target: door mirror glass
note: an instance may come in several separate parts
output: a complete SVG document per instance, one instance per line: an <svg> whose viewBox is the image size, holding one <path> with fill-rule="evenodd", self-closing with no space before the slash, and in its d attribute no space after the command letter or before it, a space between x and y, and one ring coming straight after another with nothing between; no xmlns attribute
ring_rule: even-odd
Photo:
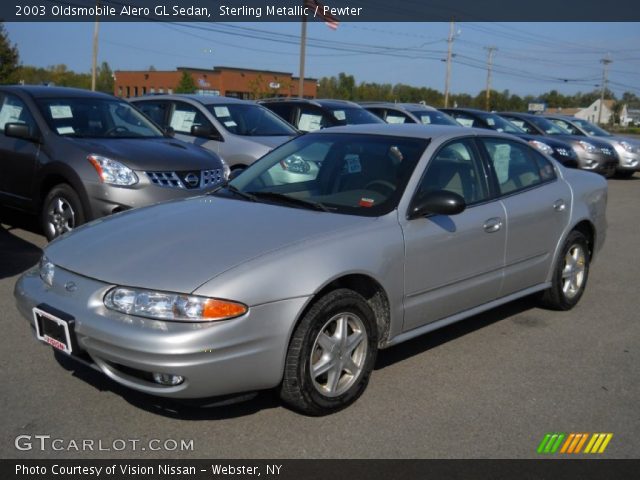
<svg viewBox="0 0 640 480"><path fill-rule="evenodd" d="M29 125L22 123L6 123L5 125L4 132L5 136L9 137L18 138L29 141L39 142L39 136L33 132L31 127Z"/></svg>

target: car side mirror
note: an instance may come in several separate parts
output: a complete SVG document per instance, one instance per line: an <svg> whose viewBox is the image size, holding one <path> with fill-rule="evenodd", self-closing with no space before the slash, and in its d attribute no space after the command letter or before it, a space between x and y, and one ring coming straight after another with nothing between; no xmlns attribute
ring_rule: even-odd
<svg viewBox="0 0 640 480"><path fill-rule="evenodd" d="M429 192L413 202L408 215L409 220L423 217L430 214L443 215L455 215L464 211L467 206L463 197L456 193L444 190L437 191Z"/></svg>
<svg viewBox="0 0 640 480"><path fill-rule="evenodd" d="M28 141L39 143L42 141L40 137L29 125L22 123L12 122L5 124L4 132L5 136L10 137L22 139Z"/></svg>
<svg viewBox="0 0 640 480"><path fill-rule="evenodd" d="M189 133L193 136L215 140L222 141L220 134L211 127L206 125L192 125Z"/></svg>

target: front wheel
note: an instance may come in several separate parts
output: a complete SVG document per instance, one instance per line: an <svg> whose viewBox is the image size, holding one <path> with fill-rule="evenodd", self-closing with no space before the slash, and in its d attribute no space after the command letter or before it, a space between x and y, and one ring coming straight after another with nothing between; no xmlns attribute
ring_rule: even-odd
<svg viewBox="0 0 640 480"><path fill-rule="evenodd" d="M309 310L297 326L292 337L286 358L284 376L280 391L281 398L293 408L309 415L319 416L335 412L354 402L365 390L376 359L378 338L375 315L363 297L350 289L338 289L319 299Z"/></svg>
<svg viewBox="0 0 640 480"><path fill-rule="evenodd" d="M551 287L542 294L541 301L544 306L556 310L569 310L577 304L584 292L589 274L590 256L589 244L586 237L580 231L572 231L565 242L553 274Z"/></svg>
<svg viewBox="0 0 640 480"><path fill-rule="evenodd" d="M67 184L59 184L51 189L44 200L42 210L42 223L44 232L48 240L52 240L80 225L85 221L83 208L79 197L75 191Z"/></svg>

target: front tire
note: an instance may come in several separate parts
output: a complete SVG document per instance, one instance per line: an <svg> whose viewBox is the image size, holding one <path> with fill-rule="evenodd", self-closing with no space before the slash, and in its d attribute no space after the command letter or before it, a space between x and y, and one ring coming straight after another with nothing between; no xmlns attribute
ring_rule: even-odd
<svg viewBox="0 0 640 480"><path fill-rule="evenodd" d="M59 184L52 188L47 195L43 203L41 217L43 230L48 240L50 241L59 236L70 231L85 222L84 211L79 197L73 188L66 184Z"/></svg>
<svg viewBox="0 0 640 480"><path fill-rule="evenodd" d="M338 289L320 298L309 310L297 326L293 334L286 357L284 375L280 390L280 395L283 401L293 408L308 415L318 416L333 413L353 403L365 390L376 359L378 338L377 327L374 313L362 296L351 290Z"/></svg>
<svg viewBox="0 0 640 480"><path fill-rule="evenodd" d="M551 287L542 293L541 302L545 307L556 310L570 310L578 303L584 292L587 282L590 264L590 254L589 243L585 235L578 231L574 230L568 236L562 249L554 270Z"/></svg>

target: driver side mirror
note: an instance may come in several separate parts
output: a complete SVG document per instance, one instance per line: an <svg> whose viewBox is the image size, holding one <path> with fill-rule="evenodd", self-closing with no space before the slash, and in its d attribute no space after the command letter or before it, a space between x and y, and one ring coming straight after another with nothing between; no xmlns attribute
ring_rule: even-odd
<svg viewBox="0 0 640 480"><path fill-rule="evenodd" d="M41 138L29 125L22 123L13 122L5 124L4 132L5 136L10 137L17 138L37 143L41 143Z"/></svg>
<svg viewBox="0 0 640 480"><path fill-rule="evenodd" d="M211 127L206 125L192 125L189 133L193 136L203 138L221 141L223 140L220 134L215 130Z"/></svg>
<svg viewBox="0 0 640 480"><path fill-rule="evenodd" d="M463 197L453 192L445 190L439 190L427 193L412 203L408 216L410 220L423 217L430 214L441 215L455 215L464 211L467 206Z"/></svg>

